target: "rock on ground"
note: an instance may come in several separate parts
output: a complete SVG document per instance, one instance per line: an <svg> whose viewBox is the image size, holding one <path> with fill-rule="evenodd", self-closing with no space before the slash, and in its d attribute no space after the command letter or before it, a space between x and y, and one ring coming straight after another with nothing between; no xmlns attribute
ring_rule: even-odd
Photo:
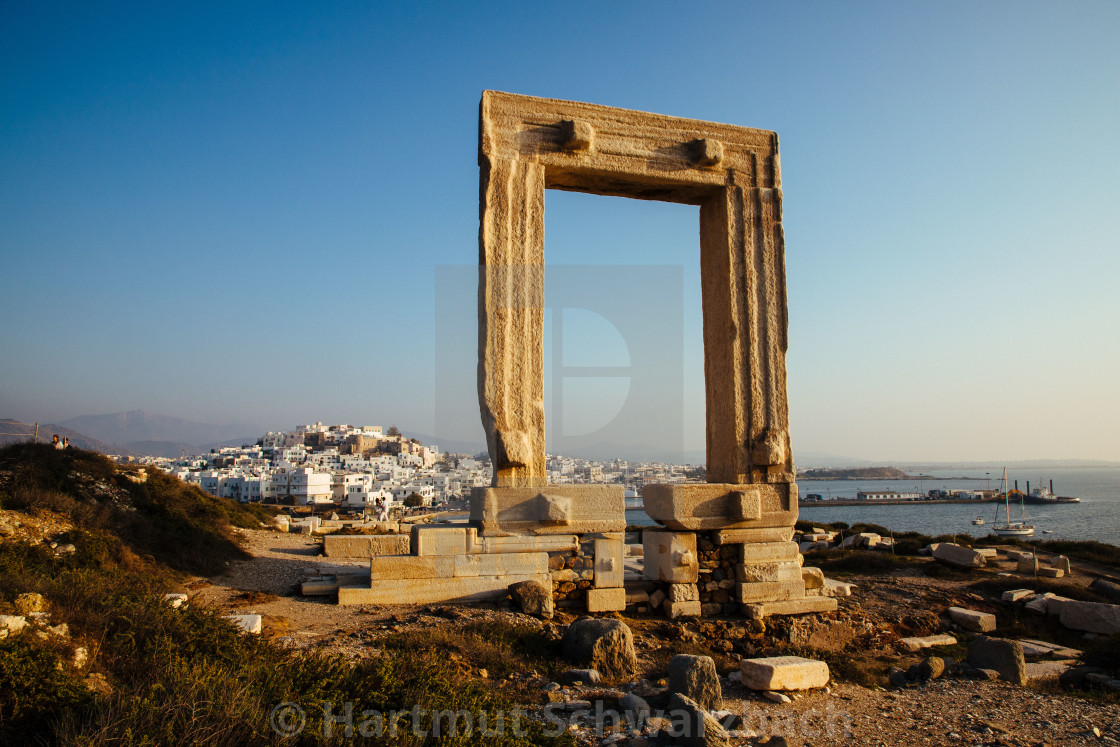
<svg viewBox="0 0 1120 747"><path fill-rule="evenodd" d="M677 655L670 660L668 667L669 692L682 694L693 700L703 708L710 710L723 708L722 692L718 673L713 659L707 656Z"/></svg>
<svg viewBox="0 0 1120 747"><path fill-rule="evenodd" d="M570 625L564 635L561 644L564 657L577 666L597 669L606 682L629 681L637 670L637 661L632 632L626 624L618 620L610 619L580 618Z"/></svg>
<svg viewBox="0 0 1120 747"><path fill-rule="evenodd" d="M554 612L554 605L552 591L539 582L528 580L509 585L508 590L513 600L523 613L538 617L552 619Z"/></svg>
<svg viewBox="0 0 1120 747"><path fill-rule="evenodd" d="M1023 686L1027 681L1024 656L1022 646L1015 640L979 636L969 644L968 655L968 664L980 669L990 669L998 671L1002 679Z"/></svg>
<svg viewBox="0 0 1120 747"><path fill-rule="evenodd" d="M672 721L672 728L669 735L672 739L672 743L684 747L724 747L730 744L727 732L716 719L692 699L675 692L669 699L669 715Z"/></svg>

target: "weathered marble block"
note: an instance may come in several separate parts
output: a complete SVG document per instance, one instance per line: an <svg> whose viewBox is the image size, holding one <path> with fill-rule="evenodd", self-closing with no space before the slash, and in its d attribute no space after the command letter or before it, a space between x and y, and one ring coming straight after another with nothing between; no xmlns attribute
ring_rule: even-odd
<svg viewBox="0 0 1120 747"><path fill-rule="evenodd" d="M675 532L652 530L643 531L644 575L646 580L695 584L698 579L699 566L696 535L690 532Z"/></svg>
<svg viewBox="0 0 1120 747"><path fill-rule="evenodd" d="M482 537L516 534L541 535L623 532L626 525L624 487L615 485L550 485L541 487L493 488L476 488L472 490L470 520Z"/></svg>
<svg viewBox="0 0 1120 747"><path fill-rule="evenodd" d="M622 539L595 539L594 544L594 578L593 583L596 588L621 588L624 584L624 562L625 546Z"/></svg>
<svg viewBox="0 0 1120 747"><path fill-rule="evenodd" d="M797 517L797 485L788 483L744 485L706 483L702 484L662 484L646 485L642 490L644 510L655 521L671 529L690 531L782 527L793 527Z"/></svg>

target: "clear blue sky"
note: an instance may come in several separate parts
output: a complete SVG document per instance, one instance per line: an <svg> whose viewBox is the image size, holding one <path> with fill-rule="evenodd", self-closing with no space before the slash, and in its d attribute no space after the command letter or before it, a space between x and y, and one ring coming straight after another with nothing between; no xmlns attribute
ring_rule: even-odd
<svg viewBox="0 0 1120 747"><path fill-rule="evenodd" d="M608 3L3 3L0 16L0 416L42 422L138 408L194 419L282 429L306 421L395 424L421 432L434 428L435 268L477 260L477 103L484 88L571 99L776 130L781 138L790 313L790 400L795 449L884 459L1120 458L1120 51L1120 5L1114 2ZM546 252L556 263L677 264L685 267L685 449L703 448L696 208L549 192ZM462 360L463 380L473 381L474 361Z"/></svg>

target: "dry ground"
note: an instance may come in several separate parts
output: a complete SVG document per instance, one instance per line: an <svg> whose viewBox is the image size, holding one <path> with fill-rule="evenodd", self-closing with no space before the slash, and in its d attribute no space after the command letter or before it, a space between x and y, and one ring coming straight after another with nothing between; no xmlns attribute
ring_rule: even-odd
<svg viewBox="0 0 1120 747"><path fill-rule="evenodd" d="M817 650L833 663L834 683L830 691L813 691L788 704L774 704L724 678L725 708L744 717L736 742L753 745L766 735L785 734L791 744L832 745L1042 745L1120 744L1120 704L1066 694L1055 685L1014 686L1004 683L945 678L914 688L892 691L876 685L888 665L905 667L919 658L899 656L892 645L901 635L921 635L945 627L942 612L952 604L999 613L995 593L967 588L977 575L950 573L930 578L918 564L880 575L847 575L859 588L851 598L842 598L840 612L832 619L821 616L770 621L765 635L754 634L747 650L734 639L746 624L744 620L672 622L653 614L623 617L633 630L645 680L637 688L656 689L669 655L684 651L714 655L723 673L733 670L741 650L756 656L775 648ZM287 645L322 649L352 658L378 655L380 638L397 630L437 628L502 617L538 627L558 638L574 616L561 613L550 623L515 613L505 605L446 606L338 607L332 597L304 598L295 592L300 579L313 574L360 571L365 564L320 557L320 541L306 536L247 530L242 534L253 559L232 564L223 576L194 580L186 589L197 601L231 611L263 614L266 635ZM540 708L549 678L526 671L496 685L519 697L527 707ZM980 574L990 579L1014 580L1006 562ZM578 687L564 687L553 699L584 699L588 692ZM465 677L487 676L466 662L457 662ZM587 745L600 743L593 731L582 731L578 740ZM868 687L852 683L861 677Z"/></svg>

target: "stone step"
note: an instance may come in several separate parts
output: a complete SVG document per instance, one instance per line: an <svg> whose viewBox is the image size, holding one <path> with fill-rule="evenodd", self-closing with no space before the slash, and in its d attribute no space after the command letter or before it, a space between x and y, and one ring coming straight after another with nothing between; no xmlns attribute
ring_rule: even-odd
<svg viewBox="0 0 1120 747"><path fill-rule="evenodd" d="M762 619L769 616L780 615L795 615L832 612L837 610L839 605L836 599L828 597L808 597L801 599L779 601L741 605L742 614L752 619Z"/></svg>

